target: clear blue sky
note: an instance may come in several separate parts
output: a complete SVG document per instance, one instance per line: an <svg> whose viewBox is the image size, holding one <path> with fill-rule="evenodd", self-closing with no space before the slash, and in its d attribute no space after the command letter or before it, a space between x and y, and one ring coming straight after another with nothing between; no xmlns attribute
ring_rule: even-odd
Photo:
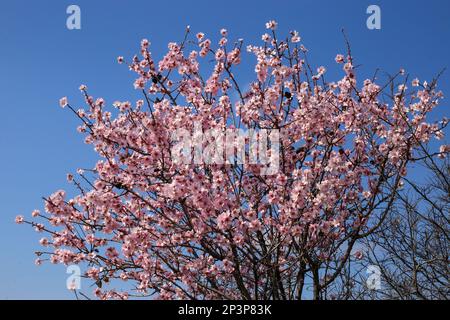
<svg viewBox="0 0 450 320"><path fill-rule="evenodd" d="M273 18L279 22L279 33L297 29L309 51L313 63L333 67L336 53L345 53L345 46L340 29L345 28L352 44L353 53L363 72L370 76L377 67L394 74L403 66L414 78L431 79L441 68L450 66L450 0L407 1L344 0L338 1L297 0L293 1L173 1L52 1L48 0L34 1L13 0L0 3L0 106L1 110L0 145L0 299L73 298L65 287L66 276L64 267L47 264L38 268L34 264L34 253L39 247L38 241L41 236L28 227L14 225L13 220L18 213L29 217L33 208L42 208L41 196L47 195L60 188L67 188L66 173L73 172L79 167L91 167L96 159L94 154L75 130L78 122L67 110L61 110L58 105L59 97L66 96L80 106L82 102L77 88L82 83L87 85L91 94L104 97L110 104L115 100L134 100L137 95L132 86L133 75L125 67L116 64L115 59L118 55L129 57L138 52L140 40L145 37L151 40L154 57L160 57L165 51L167 42L181 40L186 24L195 32L201 31L216 36L220 28L225 27L230 31L230 38L244 38L247 44L259 42L266 21ZM366 9L371 3L381 6L382 20L381 30L367 30L366 25ZM66 26L66 9L72 3L81 7L82 30L68 30ZM450 69L441 79L441 89L450 96ZM435 116L448 115L447 99ZM241 79L249 78L251 74L246 70ZM90 291L86 283L82 283L84 290Z"/></svg>

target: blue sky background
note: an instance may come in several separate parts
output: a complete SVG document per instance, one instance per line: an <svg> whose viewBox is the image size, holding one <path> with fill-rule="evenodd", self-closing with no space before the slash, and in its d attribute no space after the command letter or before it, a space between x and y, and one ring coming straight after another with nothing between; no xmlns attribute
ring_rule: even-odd
<svg viewBox="0 0 450 320"><path fill-rule="evenodd" d="M294 29L298 30L309 53L312 64L330 67L327 79L337 80L334 58L337 53L345 53L345 45L340 29L345 28L352 45L352 51L364 75L371 76L376 68L395 74L401 66L414 77L428 81L450 62L450 1L374 1L357 0L325 1L296 0L292 1L104 1L30 1L14 0L0 4L0 251L0 299L64 299L73 297L65 287L67 274L64 267L46 264L40 267L34 265L34 251L39 249L38 241L41 236L28 227L15 225L13 221L17 213L29 217L32 210L43 206L41 196L47 195L60 188L70 188L65 180L66 174L80 167L92 167L96 158L94 152L83 143L83 137L76 132L77 119L66 110L61 110L58 105L59 98L66 95L76 107L84 105L78 90L79 84L87 84L91 95L104 97L110 104L115 100L134 100L139 96L132 87L134 75L114 60L119 54L129 58L138 51L141 38L148 38L152 43L153 57L160 58L166 51L168 41L181 41L186 25L190 25L194 33L201 31L217 39L220 28L228 28L231 39L243 38L246 44L259 42L266 21L274 19L279 22L279 35ZM366 9L371 3L381 6L382 20L381 30L368 30L366 26ZM68 30L66 26L66 9L71 3L81 7L82 30ZM254 61L252 56L245 54L240 79L249 81L253 75L250 65ZM441 77L440 88L450 96L450 75L449 71ZM448 115L448 100L444 100L434 117ZM91 291L87 282L82 282L84 291Z"/></svg>

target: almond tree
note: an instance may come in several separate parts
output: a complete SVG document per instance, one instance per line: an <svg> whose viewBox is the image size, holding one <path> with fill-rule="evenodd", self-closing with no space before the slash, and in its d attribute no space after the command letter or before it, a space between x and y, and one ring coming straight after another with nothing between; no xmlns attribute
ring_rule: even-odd
<svg viewBox="0 0 450 320"><path fill-rule="evenodd" d="M48 236L40 240L45 249L38 253L38 264L45 260L62 264L81 264L86 267L85 275L96 284L95 295L101 299L149 296L160 299L279 299L326 298L327 289L338 280L354 255L355 245L378 228L392 208L402 179L408 172L408 165L419 146L433 137L441 138L446 122L428 123L427 116L437 105L442 93L437 91L435 81L430 84L414 79L411 85L403 69L381 86L375 78L359 81L351 51L336 56L336 62L342 66L342 78L332 82L325 79L326 69L322 66L314 70L308 62L307 52L295 30L285 39L277 38L275 21L269 21L259 46L247 46L245 50L256 57L255 78L248 87L238 83L237 66L245 56L243 40L228 44L227 31L223 29L217 47L201 32L192 40L189 27L181 43L169 43L167 53L159 62L152 57L149 40L142 40L140 54L128 61L122 57L117 58L138 75L134 87L142 92L142 100L113 102L114 112L102 98L93 98L84 84L80 89L86 101L86 108L78 109L63 98L60 105L71 110L82 121L79 130L100 158L92 169L78 170L77 178L69 173L68 180L79 190L78 195L70 199L62 189L45 198L45 213L35 210L32 215L41 221L26 221L20 216L15 220L30 224ZM263 174L266 164L240 163L187 163L174 161L172 133L181 128L192 130L195 123L201 123L202 130L236 128L244 130L267 130L279 133L278 173ZM117 280L129 281L133 288L124 290ZM442 146L441 156L449 151L447 146Z"/></svg>

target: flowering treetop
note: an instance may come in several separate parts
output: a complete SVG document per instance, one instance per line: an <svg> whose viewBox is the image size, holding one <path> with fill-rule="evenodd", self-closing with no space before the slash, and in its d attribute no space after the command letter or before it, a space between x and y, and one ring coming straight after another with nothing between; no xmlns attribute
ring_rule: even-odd
<svg viewBox="0 0 450 320"><path fill-rule="evenodd" d="M342 65L342 78L332 82L326 81L326 68L321 66L315 70L307 63L307 52L295 30L285 39L277 38L275 21L269 21L260 45L249 45L245 49L256 57L255 78L245 90L237 81L238 66L244 58L242 40L229 44L225 28L220 31L222 37L217 46L201 32L192 39L189 27L182 42L169 44L167 54L159 61L153 59L148 39L141 40L140 54L128 61L122 57L116 59L138 75L133 87L142 91L143 99L135 102L117 101L112 104L118 111L111 112L104 99L91 97L85 85L80 87L88 107L77 110L63 97L59 104L73 111L82 123L78 130L86 135L85 142L92 145L100 158L93 168L78 171L78 178L69 173L68 179L80 192L69 200L62 189L45 199L45 213L32 212L45 223L26 222L49 235L40 242L47 249L39 254L38 263L48 258L51 262L64 264L83 263L88 265L86 275L97 284L96 295L101 298L126 298L131 295L152 295L161 299L185 298L192 299L297 299L305 295L304 286L310 280L316 298L333 282L349 258L356 242L375 230L393 204L395 194L417 153L433 136L441 140L447 120L428 124L427 115L437 106L442 93L436 90L436 82L428 83L414 79L411 84L403 70L389 79L387 84L377 84L375 78L359 81L350 51L336 56L336 63ZM264 164L237 163L182 163L174 161L172 133L181 128L193 130L194 123L200 123L202 130L235 128L276 131L279 135L278 171L270 174L261 174ZM135 286L133 290L105 289L102 285L112 279L127 280ZM214 65L211 74L200 70L200 66L212 60ZM444 145L436 155L444 156L450 149ZM25 222L20 215L15 222Z"/></svg>

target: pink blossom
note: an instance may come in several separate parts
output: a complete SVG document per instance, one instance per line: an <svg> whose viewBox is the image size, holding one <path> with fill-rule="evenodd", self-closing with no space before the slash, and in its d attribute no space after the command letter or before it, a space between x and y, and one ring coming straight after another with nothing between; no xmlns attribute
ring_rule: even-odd
<svg viewBox="0 0 450 320"><path fill-rule="evenodd" d="M364 191L362 195L363 195L363 197L367 199L371 197L371 192L369 191Z"/></svg>
<svg viewBox="0 0 450 320"><path fill-rule="evenodd" d="M22 215L18 215L17 217L16 215L15 222L15 223L20 224L22 224L24 221L24 217Z"/></svg>
<svg viewBox="0 0 450 320"><path fill-rule="evenodd" d="M202 41L203 40L205 35L204 34L204 33L199 32L199 34L198 32L196 36L198 40L198 41Z"/></svg>
<svg viewBox="0 0 450 320"><path fill-rule="evenodd" d="M326 72L326 68L324 66L320 66L317 70L319 76L321 76Z"/></svg>
<svg viewBox="0 0 450 320"><path fill-rule="evenodd" d="M268 29L275 30L277 26L277 23L273 20L270 21L266 23L266 28Z"/></svg>
<svg viewBox="0 0 450 320"><path fill-rule="evenodd" d="M294 30L295 31L291 31L291 42L293 43L297 43L301 41L301 37L300 37L298 32Z"/></svg>
<svg viewBox="0 0 450 320"><path fill-rule="evenodd" d="M344 56L342 54L338 54L337 56L336 54L335 61L338 63L344 63Z"/></svg>
<svg viewBox="0 0 450 320"><path fill-rule="evenodd" d="M41 238L39 242L42 246L47 246L49 243L48 239L44 237L45 238Z"/></svg>
<svg viewBox="0 0 450 320"><path fill-rule="evenodd" d="M59 101L60 107L64 108L65 107L69 104L68 103L67 97L62 97Z"/></svg>
<svg viewBox="0 0 450 320"><path fill-rule="evenodd" d="M357 250L356 252L355 250L354 256L357 260L361 260L362 259L364 255L362 251L361 250Z"/></svg>
<svg viewBox="0 0 450 320"><path fill-rule="evenodd" d="M100 273L98 268L91 267L86 273L86 275L90 278L97 280L99 277L99 273Z"/></svg>
<svg viewBox="0 0 450 320"><path fill-rule="evenodd" d="M141 42L141 47L146 48L150 45L150 43L148 39L143 39Z"/></svg>
<svg viewBox="0 0 450 320"><path fill-rule="evenodd" d="M439 150L440 154L437 156L443 159L444 158L445 158L447 153L450 153L450 145L441 145Z"/></svg>
<svg viewBox="0 0 450 320"><path fill-rule="evenodd" d="M38 232L43 232L45 228L45 226L41 223L36 223L35 226L35 231Z"/></svg>

